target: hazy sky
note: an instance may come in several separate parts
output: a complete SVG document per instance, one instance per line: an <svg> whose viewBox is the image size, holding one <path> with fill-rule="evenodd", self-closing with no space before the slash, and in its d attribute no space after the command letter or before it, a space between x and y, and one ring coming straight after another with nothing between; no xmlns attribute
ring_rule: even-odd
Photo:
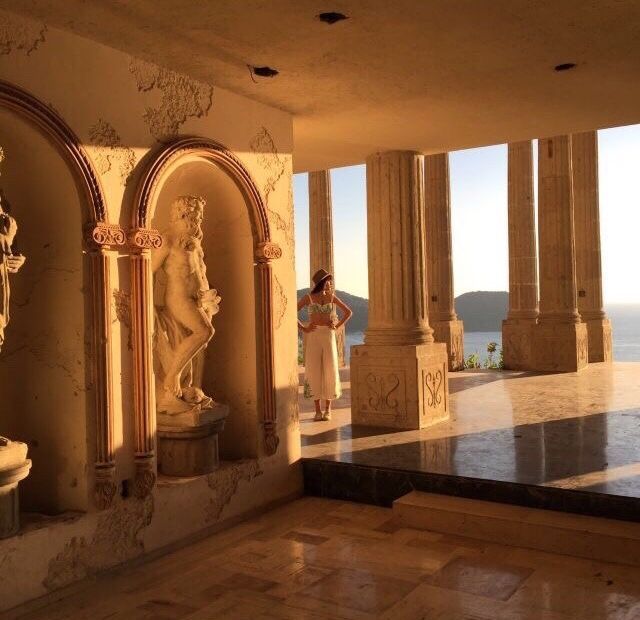
<svg viewBox="0 0 640 620"><path fill-rule="evenodd" d="M450 153L452 229L455 295L475 290L508 290L507 185L507 145L488 147ZM599 131L599 166L603 285L605 303L640 303L640 269L638 255L640 247L640 125ZM366 231L366 186L364 165L332 170L333 214L336 287L358 295L368 297ZM296 264L298 288L308 286L309 274L308 215L308 182L306 174L294 175L294 192L296 235Z"/></svg>

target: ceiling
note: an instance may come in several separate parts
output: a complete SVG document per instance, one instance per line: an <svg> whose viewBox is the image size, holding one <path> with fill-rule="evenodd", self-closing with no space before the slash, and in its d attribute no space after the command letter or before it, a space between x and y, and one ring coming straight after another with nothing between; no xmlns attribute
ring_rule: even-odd
<svg viewBox="0 0 640 620"><path fill-rule="evenodd" d="M371 0L198 0L0 0L0 7L26 15L294 113L294 167L298 171L362 163L368 154L379 150L402 149L437 152L640 122L640 2L636 0ZM330 26L315 17L324 10L346 13L350 18ZM247 65L274 67L280 74L272 78L252 78ZM556 72L554 66L572 61L577 66L569 71Z"/></svg>

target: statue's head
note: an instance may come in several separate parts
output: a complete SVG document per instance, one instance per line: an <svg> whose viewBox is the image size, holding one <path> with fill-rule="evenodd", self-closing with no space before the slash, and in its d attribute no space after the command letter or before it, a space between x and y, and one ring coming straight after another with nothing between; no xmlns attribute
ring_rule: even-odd
<svg viewBox="0 0 640 620"><path fill-rule="evenodd" d="M181 233L195 236L200 239L202 238L201 224L203 219L203 214L206 201L203 197L191 195L185 195L179 197L172 202L170 207L169 218L170 227L174 229L178 229Z"/></svg>

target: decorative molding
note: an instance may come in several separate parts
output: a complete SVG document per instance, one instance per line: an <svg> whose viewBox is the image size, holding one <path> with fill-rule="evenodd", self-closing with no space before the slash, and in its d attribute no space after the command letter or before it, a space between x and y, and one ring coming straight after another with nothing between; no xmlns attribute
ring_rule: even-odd
<svg viewBox="0 0 640 620"><path fill-rule="evenodd" d="M153 325L152 304L152 287L149 252L142 251L155 248L158 232L150 228L160 187L172 169L184 158L200 157L217 165L229 175L241 192L248 207L253 236L256 277L256 303L259 310L257 328L258 359L262 361L262 379L259 383L264 445L266 455L275 455L279 444L277 429L276 393L274 373L274 344L273 281L271 261L282 256L282 249L272 241L266 207L259 190L243 163L230 151L216 141L199 137L184 137L162 146L143 174L136 194L129 243L138 252L132 252L132 326L134 349L136 416L136 453L138 458L153 458L155 453L155 403L150 401L154 395L151 341Z"/></svg>
<svg viewBox="0 0 640 620"><path fill-rule="evenodd" d="M273 260L278 259L282 257L282 250L278 244L271 242L265 242L258 244L255 254L255 258L257 262L267 262Z"/></svg>
<svg viewBox="0 0 640 620"><path fill-rule="evenodd" d="M112 224L107 224L103 222L97 222L91 224L86 227L85 238L86 243L91 247L108 249L112 246L121 246L125 244L126 238L125 232L120 226Z"/></svg>
<svg viewBox="0 0 640 620"><path fill-rule="evenodd" d="M130 231L128 239L130 245L133 250L158 249L162 246L163 241L160 233L158 230L145 228L135 228Z"/></svg>
<svg viewBox="0 0 640 620"><path fill-rule="evenodd" d="M118 490L118 485L115 480L115 467L111 465L107 467L96 467L96 479L94 487L94 499L96 506L99 510L104 510L109 508L113 505L113 501Z"/></svg>

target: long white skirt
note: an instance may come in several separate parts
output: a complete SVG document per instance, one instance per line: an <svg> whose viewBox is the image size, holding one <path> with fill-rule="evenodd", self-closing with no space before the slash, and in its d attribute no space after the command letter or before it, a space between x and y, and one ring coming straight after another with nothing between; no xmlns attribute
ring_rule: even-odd
<svg viewBox="0 0 640 620"><path fill-rule="evenodd" d="M341 397L341 385L339 375L337 350L335 330L324 326L318 326L316 329L306 334L305 347L305 376L310 389L311 397L315 400L333 400Z"/></svg>

